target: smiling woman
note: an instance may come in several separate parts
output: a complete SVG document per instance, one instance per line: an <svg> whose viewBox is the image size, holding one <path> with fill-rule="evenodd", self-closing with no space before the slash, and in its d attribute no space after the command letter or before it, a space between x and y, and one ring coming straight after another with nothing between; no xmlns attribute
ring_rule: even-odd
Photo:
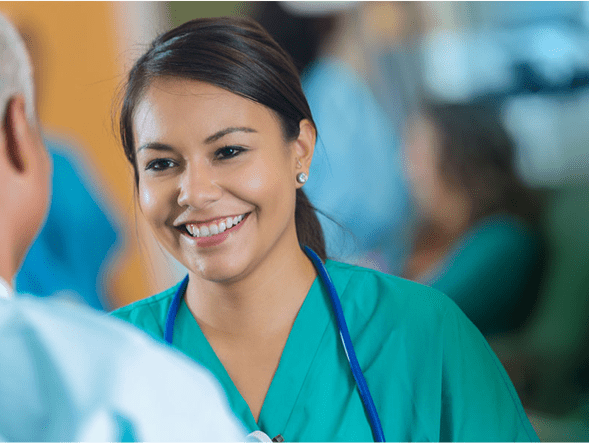
<svg viewBox="0 0 589 443"><path fill-rule="evenodd" d="M163 339L209 369L224 386L232 409L250 431L262 430L270 435L281 434L287 441L367 440L384 437L382 431L394 440L527 440L536 438L510 382L479 332L445 296L427 287L372 271L327 260L320 224L302 189L309 171L316 140L316 129L293 62L259 25L249 20L221 18L193 20L157 38L131 70L121 113L121 136L126 155L134 168L140 208L160 243L188 269L188 277L172 289L117 310L114 314ZM317 251L317 271L301 246ZM357 349L342 348L340 338L348 335ZM375 425L374 416L380 414L383 429ZM375 398L367 400L366 383Z"/></svg>
<svg viewBox="0 0 589 443"><path fill-rule="evenodd" d="M218 282L236 282L255 271L267 276L268 267L281 262L292 270L297 269L297 261L308 262L298 246L294 216L297 184L295 177L298 171L308 170L315 142L315 129L307 119L301 119L298 136L291 141L287 140L275 112L256 102L207 83L177 78L155 79L144 93L133 117L137 150L136 156L140 207L160 242L188 269L198 270L200 279ZM315 275L311 268L306 278L309 287Z"/></svg>

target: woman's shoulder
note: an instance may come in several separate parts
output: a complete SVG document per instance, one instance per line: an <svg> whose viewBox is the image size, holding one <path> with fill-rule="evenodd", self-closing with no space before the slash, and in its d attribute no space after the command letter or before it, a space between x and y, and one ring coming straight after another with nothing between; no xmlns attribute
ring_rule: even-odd
<svg viewBox="0 0 589 443"><path fill-rule="evenodd" d="M412 295L416 293L436 297L444 297L441 292L428 286L392 274L388 274L381 271L356 265L331 260L327 260L326 267L331 275L335 275L338 280L342 279L347 280L348 284L359 285L365 284L374 285L378 285L384 291L377 291L375 295L392 292L397 293L401 292L405 294L409 291Z"/></svg>
<svg viewBox="0 0 589 443"><path fill-rule="evenodd" d="M158 294L137 301L113 311L111 315L126 321L134 325L156 337L163 338L163 330L168 310L175 293L180 283Z"/></svg>
<svg viewBox="0 0 589 443"><path fill-rule="evenodd" d="M529 274L536 278L538 274L538 266L541 266L545 252L544 240L539 230L516 216L509 214L502 213L488 216L480 220L458 241L453 249L448 255L443 271L448 273L450 263L453 269L479 277L487 275L494 278L516 280L527 279ZM462 282L462 277L450 276ZM507 261L511 262L509 267L503 266Z"/></svg>
<svg viewBox="0 0 589 443"><path fill-rule="evenodd" d="M333 279L343 304L349 304L354 306L354 310L364 312L367 318L372 318L376 312L384 312L390 316L395 316L399 313L403 312L402 318L407 319L413 314L423 319L424 316L439 317L448 309L457 309L453 301L441 292L431 287L393 275L364 267L328 260L326 266Z"/></svg>
<svg viewBox="0 0 589 443"><path fill-rule="evenodd" d="M506 213L499 213L484 217L476 223L464 234L463 238L467 241L481 243L486 241L492 244L510 245L516 249L528 248L532 249L538 247L541 240L540 232L528 223L514 215Z"/></svg>
<svg viewBox="0 0 589 443"><path fill-rule="evenodd" d="M535 439L534 431L527 421L514 389L496 357L480 333L453 301L436 289L395 276L356 266L328 261L326 266L338 290L358 357L369 369L364 373L371 382L393 397L403 398L403 394L399 395L399 386L403 385L403 393L411 392L409 405L413 408L415 424L432 423L433 428L421 427L419 436L431 430L432 438L444 441L480 441L487 434L497 441ZM490 424L480 420L461 420L471 407L478 408ZM493 407L498 401L503 405L500 411Z"/></svg>

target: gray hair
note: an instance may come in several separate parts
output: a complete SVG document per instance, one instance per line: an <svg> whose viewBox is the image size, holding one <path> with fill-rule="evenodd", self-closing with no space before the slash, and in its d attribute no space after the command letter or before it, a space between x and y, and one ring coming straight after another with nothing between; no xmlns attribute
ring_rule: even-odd
<svg viewBox="0 0 589 443"><path fill-rule="evenodd" d="M5 116L8 105L11 98L18 94L22 94L25 100L25 108L29 122L35 124L36 120L33 76L30 58L24 42L16 28L0 13L0 112L4 121Z"/></svg>

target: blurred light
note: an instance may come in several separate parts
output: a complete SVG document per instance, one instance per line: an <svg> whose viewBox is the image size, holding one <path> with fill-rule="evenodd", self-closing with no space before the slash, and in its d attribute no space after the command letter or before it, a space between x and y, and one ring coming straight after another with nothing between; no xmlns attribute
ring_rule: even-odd
<svg viewBox="0 0 589 443"><path fill-rule="evenodd" d="M490 91L502 91L507 90L512 87L514 82L511 61L505 49L498 45L496 41L496 35L493 33L485 33L473 36L469 43L471 58L471 64L473 84L471 88L475 95L483 95Z"/></svg>
<svg viewBox="0 0 589 443"><path fill-rule="evenodd" d="M319 1L315 2L311 1L284 1L279 3L285 10L295 15L302 16L320 16L342 12L357 7L356 1Z"/></svg>
<svg viewBox="0 0 589 443"><path fill-rule="evenodd" d="M505 125L511 134L517 146L517 163L522 177L531 185L552 187L575 183L589 183L589 105L589 91L575 96L564 97L559 96L525 95L511 98L506 101L503 112Z"/></svg>
<svg viewBox="0 0 589 443"><path fill-rule="evenodd" d="M445 100L452 101L460 101L468 99L471 94L472 84L470 79L468 46L464 34L450 31L441 31L435 34L426 36L424 44L424 58L423 62L425 86L435 95Z"/></svg>
<svg viewBox="0 0 589 443"><path fill-rule="evenodd" d="M519 26L524 26L534 23L544 22L545 23L558 21L565 22L579 21L579 15L585 2L569 1L503 1L498 2L490 1L482 1L480 2L464 2L469 6L475 10L474 16L479 17L478 22L498 26L512 27Z"/></svg>
<svg viewBox="0 0 589 443"><path fill-rule="evenodd" d="M582 42L576 37L579 34L575 34L563 27L552 27L538 26L531 29L529 37L530 44L528 48L528 57L536 66L541 75L551 84L568 84L572 79L576 71L580 67L588 69L588 58L587 48L582 46Z"/></svg>

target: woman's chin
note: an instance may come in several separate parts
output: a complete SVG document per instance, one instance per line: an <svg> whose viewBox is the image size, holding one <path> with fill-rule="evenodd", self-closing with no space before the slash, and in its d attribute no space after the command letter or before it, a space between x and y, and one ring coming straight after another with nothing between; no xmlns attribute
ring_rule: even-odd
<svg viewBox="0 0 589 443"><path fill-rule="evenodd" d="M246 272L245 271L246 266L233 260L223 260L221 257L216 259L206 260L201 260L193 266L188 267L197 278L215 283L228 284L236 282L240 280Z"/></svg>

